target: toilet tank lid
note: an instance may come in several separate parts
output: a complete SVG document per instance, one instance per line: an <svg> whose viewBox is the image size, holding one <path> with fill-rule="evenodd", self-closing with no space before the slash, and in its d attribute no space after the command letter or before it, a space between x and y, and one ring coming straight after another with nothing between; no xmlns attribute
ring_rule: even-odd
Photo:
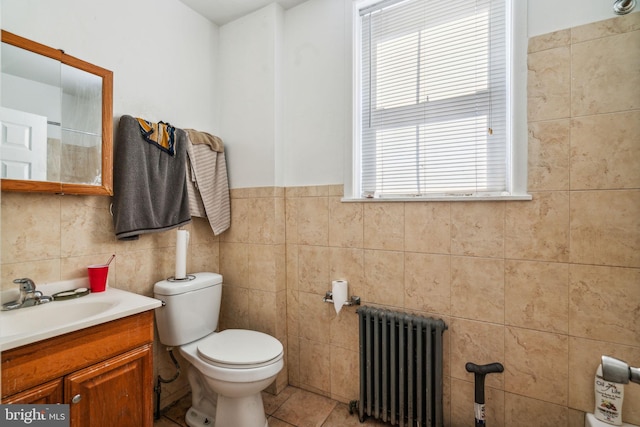
<svg viewBox="0 0 640 427"><path fill-rule="evenodd" d="M222 284L223 277L219 274L210 272L201 272L188 275L194 277L193 280L176 281L174 280L164 280L157 282L154 286L154 294L159 295L175 295L190 292L211 286Z"/></svg>

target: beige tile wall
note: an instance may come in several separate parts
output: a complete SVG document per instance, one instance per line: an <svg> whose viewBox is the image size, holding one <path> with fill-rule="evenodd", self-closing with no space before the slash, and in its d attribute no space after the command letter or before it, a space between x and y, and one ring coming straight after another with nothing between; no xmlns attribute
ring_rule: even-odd
<svg viewBox="0 0 640 427"><path fill-rule="evenodd" d="M601 354L612 354L640 367L640 44L640 13L537 37L529 43L529 186L533 202L435 203L341 203L342 186L232 189L232 227L220 237L214 237L205 220L193 219L189 249L188 271L216 271L225 275L221 328L246 327L270 333L286 344L287 366L270 391L278 392L288 383L346 402L358 398L357 318L353 308L344 308L339 315L321 300L333 279L348 279L351 293L370 303L444 318L450 328L445 334L445 387L447 426L472 426L473 379L464 369L465 361L504 363L505 373L487 377L490 423L496 426L581 425L583 412L593 410L593 374ZM3 193L1 200L2 242L2 287L10 287L12 278L29 275L38 283L84 276L86 264L102 262L112 253L117 254L108 282L113 286L151 296L153 284L173 274L175 243L173 232L147 235L135 242L118 242L113 236L108 198ZM640 425L640 386L626 387L624 420ZM185 376L178 383L163 387L163 406L187 392ZM161 346L156 346L156 371L169 378L174 372Z"/></svg>
<svg viewBox="0 0 640 427"><path fill-rule="evenodd" d="M3 193L1 198L1 289L14 288L12 280L19 277L31 277L37 284L86 277L86 266L90 264L103 263L115 252L116 257L110 266L108 281L111 286L145 295L153 296L153 284L175 274L175 231L143 235L137 241L119 241L115 238L112 220L109 210L110 199L106 197L66 196L45 194ZM194 218L192 224L185 227L190 233L187 270L191 272L204 271L219 271L219 238L214 236L206 219ZM186 375L182 375L177 382L163 386L162 405L170 403L183 396L188 390ZM175 370L163 346L156 344L154 357L156 372L166 378L172 377Z"/></svg>
<svg viewBox="0 0 640 427"><path fill-rule="evenodd" d="M267 333L279 339L287 352L286 319L286 266L285 243L285 208L283 188L268 187L264 188L237 189L231 190L231 228L221 235L220 244L220 272L224 278L220 329L235 328L246 328ZM276 394L288 385L288 371L285 367L269 390Z"/></svg>
<svg viewBox="0 0 640 427"><path fill-rule="evenodd" d="M354 308L344 308L337 317L332 306L321 302L333 279L349 279L351 294L361 296L364 303L441 317L450 325L445 335L445 381L447 425L464 427L473 423L473 378L463 369L466 361L504 363L505 373L487 377L490 425L498 426L583 425L583 412L593 410L593 376L601 354L615 355L638 367L640 359L640 13L533 38L529 45L529 189L534 198L532 202L378 203L341 203L341 186L286 188L287 299L289 383L345 402L358 398L357 319ZM632 384L625 389L624 420L640 425L640 386Z"/></svg>

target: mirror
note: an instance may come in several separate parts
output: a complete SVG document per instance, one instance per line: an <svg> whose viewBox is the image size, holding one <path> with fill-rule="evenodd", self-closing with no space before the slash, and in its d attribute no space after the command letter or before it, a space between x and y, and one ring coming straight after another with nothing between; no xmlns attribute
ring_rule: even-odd
<svg viewBox="0 0 640 427"><path fill-rule="evenodd" d="M49 192L64 194L113 195L112 182L113 159L112 155L113 123L112 100L113 76L112 72L68 55L63 52L2 30L0 109L1 134L0 149L0 169L1 187L2 191Z"/></svg>

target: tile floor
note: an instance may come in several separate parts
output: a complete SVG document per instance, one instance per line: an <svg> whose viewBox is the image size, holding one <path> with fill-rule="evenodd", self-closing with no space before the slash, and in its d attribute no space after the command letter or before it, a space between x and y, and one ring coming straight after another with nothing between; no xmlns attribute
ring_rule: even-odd
<svg viewBox="0 0 640 427"><path fill-rule="evenodd" d="M276 396L263 392L264 405L270 427L343 427L382 426L386 424L372 420L368 420L364 423L360 423L357 414L349 414L348 405L301 389L289 386ZM186 427L187 425L184 420L186 412L190 405L190 394L163 411L162 416L154 423L154 427Z"/></svg>

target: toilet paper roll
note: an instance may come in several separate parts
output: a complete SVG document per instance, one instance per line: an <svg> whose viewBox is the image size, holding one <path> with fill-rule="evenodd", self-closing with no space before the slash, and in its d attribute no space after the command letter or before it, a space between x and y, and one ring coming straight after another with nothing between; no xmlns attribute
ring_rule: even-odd
<svg viewBox="0 0 640 427"><path fill-rule="evenodd" d="M347 301L348 295L348 282L345 280L336 280L332 282L332 297L336 314L340 314L339 313L342 307Z"/></svg>
<svg viewBox="0 0 640 427"><path fill-rule="evenodd" d="M187 249L189 237L189 232L186 230L177 230L176 239L176 249L175 268L175 272L174 279L183 279L186 277L186 273Z"/></svg>

